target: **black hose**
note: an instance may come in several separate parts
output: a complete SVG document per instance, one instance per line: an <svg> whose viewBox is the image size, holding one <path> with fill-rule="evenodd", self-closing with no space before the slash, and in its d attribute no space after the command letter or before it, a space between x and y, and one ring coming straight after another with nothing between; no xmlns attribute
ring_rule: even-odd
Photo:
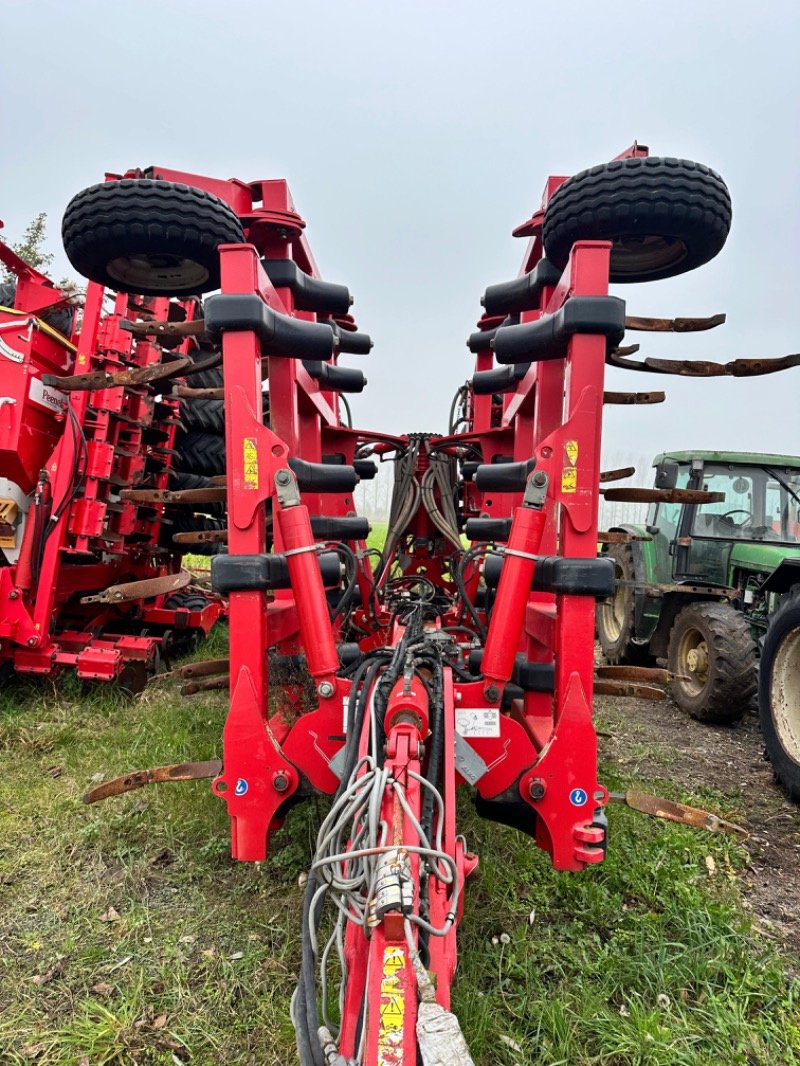
<svg viewBox="0 0 800 1066"><path fill-rule="evenodd" d="M487 550L488 546L480 545L464 553L456 568L455 574L457 587L463 604L470 616L482 641L486 640L487 631L478 613L467 592L464 574L467 564L479 555Z"/></svg>

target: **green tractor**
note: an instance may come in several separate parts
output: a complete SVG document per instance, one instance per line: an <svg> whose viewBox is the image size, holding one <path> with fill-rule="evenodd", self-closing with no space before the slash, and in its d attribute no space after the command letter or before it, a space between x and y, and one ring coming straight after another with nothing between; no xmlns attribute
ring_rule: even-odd
<svg viewBox="0 0 800 1066"><path fill-rule="evenodd" d="M666 663L673 676L671 691L676 703L700 721L734 723L755 703L759 644L779 603L800 581L800 457L713 451L681 451L656 456L655 490L638 490L653 498L645 526L623 525L613 529L610 536L623 542L606 545L603 552L615 561L618 583L614 599L598 606L597 629L603 653L610 663L643 665L655 659ZM800 713L794 739L800 797Z"/></svg>

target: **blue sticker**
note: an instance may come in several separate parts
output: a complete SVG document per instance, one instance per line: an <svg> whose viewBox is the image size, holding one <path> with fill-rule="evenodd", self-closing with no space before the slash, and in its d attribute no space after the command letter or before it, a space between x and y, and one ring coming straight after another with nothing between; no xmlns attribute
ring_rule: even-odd
<svg viewBox="0 0 800 1066"><path fill-rule="evenodd" d="M248 790L249 786L247 780L242 778L238 778L235 787L234 791L236 796L242 796L246 794Z"/></svg>
<svg viewBox="0 0 800 1066"><path fill-rule="evenodd" d="M585 805L588 800L588 795L586 791L580 788L575 788L570 792L569 797L570 802L575 806L579 807Z"/></svg>

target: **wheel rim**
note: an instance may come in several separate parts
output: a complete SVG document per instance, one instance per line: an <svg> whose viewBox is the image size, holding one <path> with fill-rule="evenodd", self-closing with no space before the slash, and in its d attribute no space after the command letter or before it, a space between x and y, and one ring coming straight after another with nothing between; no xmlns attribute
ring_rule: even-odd
<svg viewBox="0 0 800 1066"><path fill-rule="evenodd" d="M616 642L620 638L625 620L625 587L617 586L612 600L603 604L601 608L602 616L602 624L606 637L610 643ZM621 567L615 562L615 579L620 581L623 577Z"/></svg>
<svg viewBox="0 0 800 1066"><path fill-rule="evenodd" d="M190 291L197 291L209 278L209 270L194 260L170 254L150 255L144 253L130 256L119 257L109 261L106 268L110 277L133 291L140 291L146 289L158 289L168 293L175 289Z"/></svg>
<svg viewBox="0 0 800 1066"><path fill-rule="evenodd" d="M706 686L708 679L708 646L704 635L698 628L690 627L682 636L679 644L676 667L676 671L680 676L678 683L687 694L693 697L699 695Z"/></svg>
<svg viewBox="0 0 800 1066"><path fill-rule="evenodd" d="M613 275L619 279L631 275L644 275L648 273L658 273L682 263L689 256L686 244L680 239L661 236L626 236L615 241L611 257L611 270Z"/></svg>
<svg viewBox="0 0 800 1066"><path fill-rule="evenodd" d="M800 629L794 629L780 643L774 657L770 679L770 705L775 731L783 749L795 763L800 764Z"/></svg>

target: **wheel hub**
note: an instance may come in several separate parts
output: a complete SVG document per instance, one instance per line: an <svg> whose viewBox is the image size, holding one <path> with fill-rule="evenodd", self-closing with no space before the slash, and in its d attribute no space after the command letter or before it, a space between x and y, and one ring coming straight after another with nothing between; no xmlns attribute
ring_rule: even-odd
<svg viewBox="0 0 800 1066"><path fill-rule="evenodd" d="M687 667L692 674L703 674L707 673L708 661L707 647L704 641L687 652Z"/></svg>

